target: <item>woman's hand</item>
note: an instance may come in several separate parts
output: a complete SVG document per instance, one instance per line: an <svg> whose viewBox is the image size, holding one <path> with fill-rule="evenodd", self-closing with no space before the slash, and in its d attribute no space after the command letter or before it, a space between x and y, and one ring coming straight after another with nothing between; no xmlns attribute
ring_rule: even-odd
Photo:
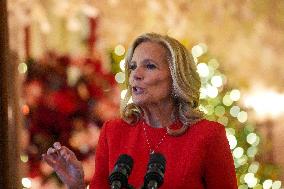
<svg viewBox="0 0 284 189"><path fill-rule="evenodd" d="M43 160L47 162L48 165L52 167L62 181L67 185L69 189L83 189L85 188L84 179L84 173L82 165L80 161L76 158L75 154L71 150L64 146L61 146L59 142L55 142L52 149L52 147L48 149L47 153L42 155Z"/></svg>

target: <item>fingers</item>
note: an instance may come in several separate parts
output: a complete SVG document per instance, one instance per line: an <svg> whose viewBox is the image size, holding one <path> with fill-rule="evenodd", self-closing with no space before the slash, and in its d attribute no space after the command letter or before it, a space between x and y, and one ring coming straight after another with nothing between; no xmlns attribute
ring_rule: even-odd
<svg viewBox="0 0 284 189"><path fill-rule="evenodd" d="M72 167L75 168L81 172L82 172L83 169L80 161L78 161L73 151L72 151L66 147L61 145L59 142L55 142L53 145L53 147L51 147L48 149L46 154L42 154L42 159L47 162L47 164L51 166L58 174L62 174L67 171L68 167Z"/></svg>
<svg viewBox="0 0 284 189"><path fill-rule="evenodd" d="M56 153L59 154L58 152L61 150L61 144L59 142L55 142L53 145L53 147L50 147L47 151L47 155L52 155Z"/></svg>
<svg viewBox="0 0 284 189"><path fill-rule="evenodd" d="M56 150L60 150L61 148L61 144L59 142L55 142L53 145L53 146Z"/></svg>
<svg viewBox="0 0 284 189"><path fill-rule="evenodd" d="M48 163L51 167L54 167L56 163L56 162L52 156L44 154L42 154L42 159Z"/></svg>
<svg viewBox="0 0 284 189"><path fill-rule="evenodd" d="M50 147L47 151L47 155L51 155L55 153L56 151L54 148Z"/></svg>
<svg viewBox="0 0 284 189"><path fill-rule="evenodd" d="M72 151L66 147L64 146L63 145L59 151L61 157L62 157L67 161L72 161L77 160L77 159L73 151Z"/></svg>
<svg viewBox="0 0 284 189"><path fill-rule="evenodd" d="M77 159L73 151L72 151L66 147L61 145L59 142L55 142L53 145L53 147L51 147L48 149L46 154L48 158L48 160L52 160L50 159L57 160L64 159L66 161L72 161L77 160ZM44 160L46 160L45 158Z"/></svg>
<svg viewBox="0 0 284 189"><path fill-rule="evenodd" d="M70 156L70 155L66 149L66 147L62 147L59 152L61 157L62 157L66 160L69 160Z"/></svg>
<svg viewBox="0 0 284 189"><path fill-rule="evenodd" d="M47 163L51 164L49 163L54 164L55 162L55 160L57 160L59 155L61 155L58 152L59 149L60 151L61 146L59 142L57 142L53 144L54 148L51 147L48 149L46 154L42 154L42 155L43 161L44 159Z"/></svg>
<svg viewBox="0 0 284 189"><path fill-rule="evenodd" d="M51 167L54 167L56 163L57 158L58 160L56 153L55 154L56 150L52 148L50 148L48 149L46 154L42 154L42 160L46 161Z"/></svg>
<svg viewBox="0 0 284 189"><path fill-rule="evenodd" d="M62 148L60 149L62 149L64 153L72 155L75 155L73 151L72 151L68 148L64 146L62 146Z"/></svg>

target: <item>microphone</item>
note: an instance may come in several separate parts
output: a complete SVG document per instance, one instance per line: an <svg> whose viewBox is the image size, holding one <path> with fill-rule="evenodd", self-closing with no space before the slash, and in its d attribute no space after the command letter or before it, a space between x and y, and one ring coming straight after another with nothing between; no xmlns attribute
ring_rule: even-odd
<svg viewBox="0 0 284 189"><path fill-rule="evenodd" d="M111 185L111 189L116 189L127 188L129 187L128 182L128 176L130 175L133 165L133 160L130 156L126 154L121 154L123 155L120 155L116 163L112 172L109 177L109 184Z"/></svg>
<svg viewBox="0 0 284 189"><path fill-rule="evenodd" d="M162 154L158 153L152 153L154 154L150 154L150 160L149 160L147 172L144 178L144 184L143 189L156 189L160 187L163 183L165 170L166 160L164 156Z"/></svg>

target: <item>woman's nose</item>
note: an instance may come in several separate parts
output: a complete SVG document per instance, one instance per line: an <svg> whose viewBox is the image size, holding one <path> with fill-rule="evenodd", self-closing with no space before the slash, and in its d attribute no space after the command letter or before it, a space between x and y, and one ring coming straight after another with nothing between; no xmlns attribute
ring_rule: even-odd
<svg viewBox="0 0 284 189"><path fill-rule="evenodd" d="M142 72L143 72L140 68L136 68L133 72L132 70L133 78L135 80L142 80L144 77Z"/></svg>
<svg viewBox="0 0 284 189"><path fill-rule="evenodd" d="M134 80L141 80L142 78L142 76L138 75L134 75L133 78L134 76Z"/></svg>

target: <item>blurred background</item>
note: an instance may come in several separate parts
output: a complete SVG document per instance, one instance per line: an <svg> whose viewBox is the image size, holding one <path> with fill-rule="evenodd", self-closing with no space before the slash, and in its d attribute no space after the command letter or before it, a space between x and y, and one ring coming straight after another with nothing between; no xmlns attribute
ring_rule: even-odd
<svg viewBox="0 0 284 189"><path fill-rule="evenodd" d="M184 44L193 55L197 65L197 69L202 81L200 109L206 113L208 119L217 121L225 125L228 140L233 154L238 180L239 189L283 188L284 174L283 170L284 162L284 81L284 0L218 0L214 1L200 0L84 0L8 0L9 41L11 52L11 74L8 75L17 85L10 88L13 93L8 98L16 99L17 103L10 103L8 111L10 124L17 126L19 149L20 178L22 187L35 189L44 188L55 189L64 187L55 174L46 164L41 161L41 156L53 142L58 141L72 149L83 163L85 171L85 179L88 184L94 172L94 161L97 142L102 124L107 120L119 117L119 103L125 94L124 77L124 57L127 49L135 37L146 32L155 32L172 36Z"/></svg>

